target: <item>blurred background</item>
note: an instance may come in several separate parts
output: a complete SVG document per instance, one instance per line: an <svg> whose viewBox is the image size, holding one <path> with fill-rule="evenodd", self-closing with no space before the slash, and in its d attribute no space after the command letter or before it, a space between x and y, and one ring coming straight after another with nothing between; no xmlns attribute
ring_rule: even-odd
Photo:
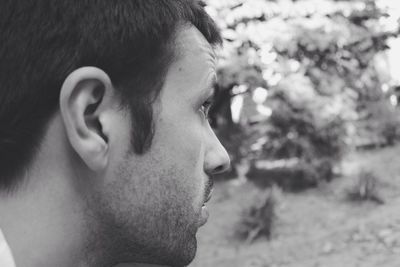
<svg viewBox="0 0 400 267"><path fill-rule="evenodd" d="M197 257L190 267L245 267L249 266L272 267L353 267L400 266L400 80L400 44L399 33L400 1L380 0L209 0L205 2L207 11L216 21L222 31L224 46L219 53L218 83L214 106L211 111L210 122L229 153L232 161L232 171L217 177L213 197L208 205L211 215L209 221L198 233L199 244Z"/></svg>

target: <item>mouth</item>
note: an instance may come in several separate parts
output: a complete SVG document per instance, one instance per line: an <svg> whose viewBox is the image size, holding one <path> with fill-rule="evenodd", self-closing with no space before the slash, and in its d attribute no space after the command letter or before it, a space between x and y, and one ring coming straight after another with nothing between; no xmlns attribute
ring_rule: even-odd
<svg viewBox="0 0 400 267"><path fill-rule="evenodd" d="M206 196L203 206L208 202L209 202L212 196L213 190L213 188L211 188L208 190L208 194Z"/></svg>
<svg viewBox="0 0 400 267"><path fill-rule="evenodd" d="M201 211L198 224L198 227L200 227L204 225L205 225L208 220L209 216L209 212L207 206L203 204L202 208L201 206Z"/></svg>
<svg viewBox="0 0 400 267"><path fill-rule="evenodd" d="M206 187L205 193L204 196L204 203L206 203L210 200L212 195L214 182L212 178L210 177L208 180Z"/></svg>
<svg viewBox="0 0 400 267"><path fill-rule="evenodd" d="M209 213L206 204L211 199L213 190L213 183L212 179L209 179L208 185L206 190L205 193L204 200L203 204L201 208L201 213L199 223L199 227L204 225L207 221L209 217Z"/></svg>

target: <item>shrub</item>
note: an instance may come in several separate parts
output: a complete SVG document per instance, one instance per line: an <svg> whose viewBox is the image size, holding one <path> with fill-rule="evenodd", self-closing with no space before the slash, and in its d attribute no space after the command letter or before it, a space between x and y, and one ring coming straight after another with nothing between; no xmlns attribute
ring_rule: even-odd
<svg viewBox="0 0 400 267"><path fill-rule="evenodd" d="M386 141L388 145L392 145L399 139L400 133L400 129L399 122L400 124L399 115L399 111L390 109L386 104L386 108L389 109L388 111L376 119L379 123L378 128L379 126L380 132L382 136Z"/></svg>
<svg viewBox="0 0 400 267"><path fill-rule="evenodd" d="M296 107L290 104L285 94L278 93L270 97L271 106L274 106L274 111L268 121L264 122L267 126L263 127L258 127L252 134L253 143L257 143L258 139L265 139L253 158L253 166L248 174L249 179L258 181L260 177L265 180L271 180L276 184L289 191L297 191L318 185L319 181L330 181L333 177L333 168L340 160L345 150L344 136L346 132L344 120L339 117L327 118L321 115L320 111L310 106ZM257 169L257 162L262 161L290 161L297 158L298 163L294 165L271 169ZM253 179L257 175L257 179Z"/></svg>
<svg viewBox="0 0 400 267"><path fill-rule="evenodd" d="M237 231L239 238L245 240L247 244L252 242L256 239L260 237L271 238L274 225L277 218L276 210L279 191L278 187L272 187L272 188L259 192L255 197L254 201L251 206L244 210L242 214L242 220L241 220Z"/></svg>
<svg viewBox="0 0 400 267"><path fill-rule="evenodd" d="M352 201L371 201L380 204L384 204L383 200L380 196L378 190L379 182L377 177L374 172L367 170L361 170L358 176L357 182L348 190L347 194L347 198Z"/></svg>
<svg viewBox="0 0 400 267"><path fill-rule="evenodd" d="M246 175L249 180L261 188L267 188L276 185L286 191L297 192L317 185L318 177L318 172L316 172L316 167L308 163L288 160L265 162L263 165L261 161L251 165ZM283 162L283 164L276 164L279 162Z"/></svg>

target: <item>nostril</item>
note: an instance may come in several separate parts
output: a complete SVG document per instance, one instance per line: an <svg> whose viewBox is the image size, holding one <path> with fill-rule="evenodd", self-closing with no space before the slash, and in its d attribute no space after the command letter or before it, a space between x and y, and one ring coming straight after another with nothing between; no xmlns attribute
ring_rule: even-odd
<svg viewBox="0 0 400 267"><path fill-rule="evenodd" d="M221 165L219 166L218 167L214 169L214 173L219 173L223 171L223 166Z"/></svg>
<svg viewBox="0 0 400 267"><path fill-rule="evenodd" d="M214 169L213 172L214 174L218 174L226 171L230 168L229 167L224 165L220 165Z"/></svg>
<svg viewBox="0 0 400 267"><path fill-rule="evenodd" d="M228 154L224 147L219 142L218 145L213 147L208 151L207 152L205 156L204 166L205 172L211 175L215 174L219 174L228 171L231 167L229 155Z"/></svg>

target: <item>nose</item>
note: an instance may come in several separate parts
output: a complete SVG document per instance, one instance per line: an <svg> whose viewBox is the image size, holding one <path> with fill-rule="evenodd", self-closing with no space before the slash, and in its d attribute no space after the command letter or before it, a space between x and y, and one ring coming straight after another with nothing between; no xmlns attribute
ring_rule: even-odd
<svg viewBox="0 0 400 267"><path fill-rule="evenodd" d="M212 140L213 140L210 144L205 156L205 172L210 175L213 175L222 173L230 169L230 159L228 153L214 133L212 133Z"/></svg>

